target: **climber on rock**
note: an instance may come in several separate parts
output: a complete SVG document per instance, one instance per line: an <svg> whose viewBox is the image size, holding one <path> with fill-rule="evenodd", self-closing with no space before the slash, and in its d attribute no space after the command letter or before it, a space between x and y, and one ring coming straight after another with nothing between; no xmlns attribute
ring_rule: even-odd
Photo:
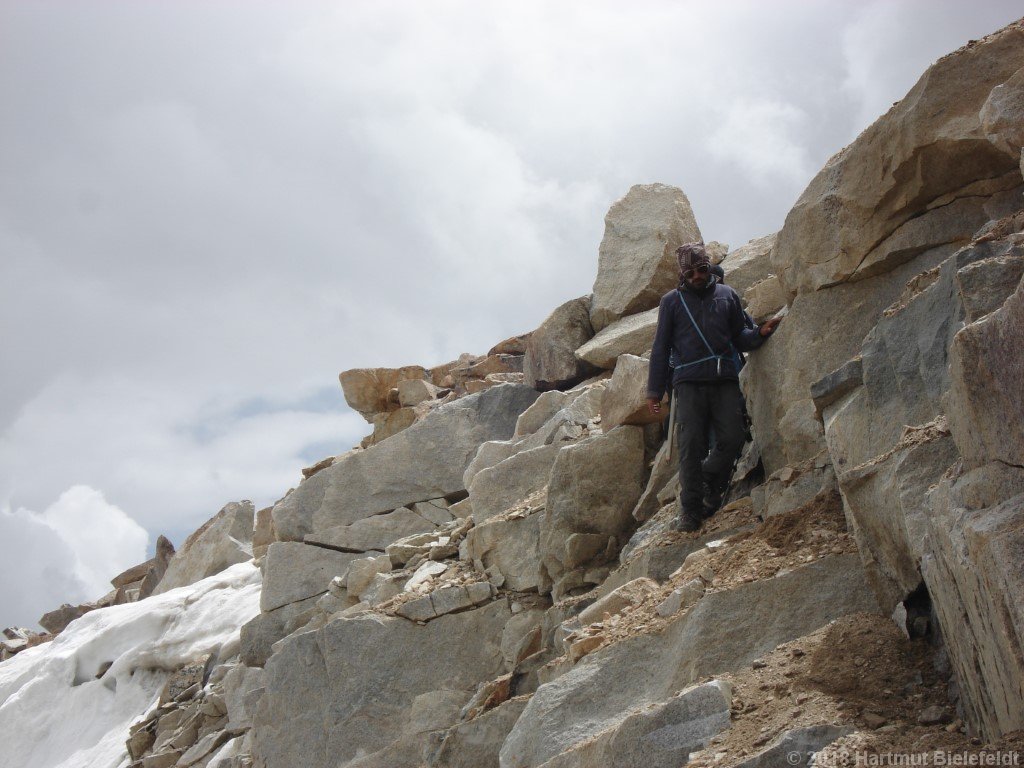
<svg viewBox="0 0 1024 768"><path fill-rule="evenodd" d="M658 324L650 360L647 393L648 407L653 415L661 414L661 402L671 376L679 434L679 477L682 492L673 529L696 532L705 518L717 512L730 479L729 474L744 443L743 399L738 382L738 368L734 353L758 349L780 322L776 317L759 326L747 327L739 295L714 275L703 242L680 245L676 253L681 278L678 288L664 295L660 302ZM672 370L669 364L673 351L680 364ZM709 434L713 428L716 440L709 453Z"/></svg>

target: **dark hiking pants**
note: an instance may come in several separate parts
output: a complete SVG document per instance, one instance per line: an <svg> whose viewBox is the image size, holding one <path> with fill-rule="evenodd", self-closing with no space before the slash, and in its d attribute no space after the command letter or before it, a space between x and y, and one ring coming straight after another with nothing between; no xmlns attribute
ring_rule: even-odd
<svg viewBox="0 0 1024 768"><path fill-rule="evenodd" d="M679 473L681 488L681 505L684 511L697 512L703 510L703 480L723 486L730 480L728 476L745 443L744 402L737 380L727 380L713 383L699 383L683 382L675 386L676 414L678 423ZM715 445L709 452L709 433L714 429Z"/></svg>

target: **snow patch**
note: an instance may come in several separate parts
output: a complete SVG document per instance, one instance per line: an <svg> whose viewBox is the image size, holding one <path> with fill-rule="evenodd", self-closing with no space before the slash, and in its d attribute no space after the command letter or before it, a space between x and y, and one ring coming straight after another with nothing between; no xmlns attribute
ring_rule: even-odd
<svg viewBox="0 0 1024 768"><path fill-rule="evenodd" d="M251 562L236 565L197 583L140 601L93 611L71 623L54 641L25 651L0 664L0 734L4 734L1 750L4 764L38 768L115 768L127 764L126 742L129 727L153 707L170 672L199 655L215 652L222 646L238 638L241 626L259 613L260 572Z"/></svg>

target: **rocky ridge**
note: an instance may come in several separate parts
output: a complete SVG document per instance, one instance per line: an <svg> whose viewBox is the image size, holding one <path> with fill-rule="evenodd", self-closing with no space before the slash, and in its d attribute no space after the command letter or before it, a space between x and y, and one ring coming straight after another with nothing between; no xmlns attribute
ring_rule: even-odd
<svg viewBox="0 0 1024 768"><path fill-rule="evenodd" d="M347 370L339 376L346 401L374 427L360 447L305 469L303 481L268 510L230 503L174 553L168 541L155 558L114 579L114 596L97 606L63 606L42 624L55 635L88 609L160 595L252 559L262 568L260 614L240 628L238 643L178 668L128 734L126 764L134 767L431 767L760 766L824 764L848 754L1013 749L1024 746L1024 453L1024 351L1017 332L1024 321L1024 24L1016 23L939 60L900 103L825 165L779 231L723 255L725 273L756 317L787 313L776 335L750 358L741 378L755 432L734 477L732 501L694 535L668 531L678 487L662 424L646 415L643 390L658 298L676 282L671 251L700 232L683 191L661 184L635 186L608 211L593 294L561 304L536 330L442 366ZM9 628L0 653L9 656L48 638Z"/></svg>

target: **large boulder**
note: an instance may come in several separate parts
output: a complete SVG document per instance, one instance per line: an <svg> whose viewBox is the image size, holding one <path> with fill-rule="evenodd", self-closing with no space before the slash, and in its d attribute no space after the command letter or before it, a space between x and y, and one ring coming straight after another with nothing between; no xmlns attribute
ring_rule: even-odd
<svg viewBox="0 0 1024 768"><path fill-rule="evenodd" d="M482 681L494 679L505 671L500 645L503 626L511 615L506 601L498 601L473 610L447 615L422 625L367 612L348 618L337 618L320 629L287 637L265 667L265 691L254 716L253 745L257 763L270 768L291 768L297 764L311 768L341 768L361 756L380 751L400 737L418 695L441 689L471 691Z"/></svg>
<svg viewBox="0 0 1024 768"><path fill-rule="evenodd" d="M601 423L603 429L609 431L620 425L642 425L661 422L667 417L667 413L652 416L647 404L646 397L649 367L649 360L630 354L624 354L618 359L612 378L604 390L601 402Z"/></svg>
<svg viewBox="0 0 1024 768"><path fill-rule="evenodd" d="M771 273L770 254L776 243L777 232L751 241L729 253L721 265L725 273L725 282L743 297L749 287L767 278Z"/></svg>
<svg viewBox="0 0 1024 768"><path fill-rule="evenodd" d="M464 472L481 444L486 441L508 439L512 434L517 418L539 395L536 391L523 385L505 384L436 407L423 419L402 432L365 450L350 453L303 482L273 508L273 523L279 539L301 541L306 534L319 532L415 502L443 497L462 491Z"/></svg>
<svg viewBox="0 0 1024 768"><path fill-rule="evenodd" d="M994 89L1009 80L1024 64L1024 24L1017 21L1001 31L946 56L930 67L906 96L825 165L809 185L787 217L771 257L773 269L790 292L802 293L882 273L939 244L963 243L994 214L985 210L988 198L1020 185L1019 152L989 141L979 115Z"/></svg>
<svg viewBox="0 0 1024 768"><path fill-rule="evenodd" d="M490 520L472 527L466 537L466 555L478 570L485 572L491 581L497 586L516 591L536 591L540 585L539 531L540 513Z"/></svg>
<svg viewBox="0 0 1024 768"><path fill-rule="evenodd" d="M780 644L812 632L835 618L852 613L877 610L856 554L828 557L769 579L755 581L732 589L710 592L660 632L637 635L594 652L564 674L538 688L501 750L502 768L533 768L621 723L632 714L669 699L677 691L705 677L739 669Z"/></svg>
<svg viewBox="0 0 1024 768"><path fill-rule="evenodd" d="M360 558L360 554L344 552L293 542L275 542L269 546L264 567L264 578L260 602L261 610L265 612L326 592L333 578L346 576L349 562Z"/></svg>
<svg viewBox="0 0 1024 768"><path fill-rule="evenodd" d="M623 316L640 312L657 306L661 296L677 284L679 274L674 251L680 244L702 240L689 201L681 189L663 184L634 185L625 196L612 205L605 218L605 233L599 249L598 273L595 281L590 316L594 331L600 331Z"/></svg>
<svg viewBox="0 0 1024 768"><path fill-rule="evenodd" d="M403 381L429 379L430 375L427 370L420 366L406 366L401 368L363 368L344 371L339 374L339 379L346 402L354 410L361 414L368 422L373 423L375 415L395 410L400 406L396 398L392 398L391 394Z"/></svg>
<svg viewBox="0 0 1024 768"><path fill-rule="evenodd" d="M1024 634L1024 571L1020 566L1024 543L1024 470L995 461L962 474L950 472L930 494L931 514L926 520L927 534L922 569L952 664L968 722L988 741L1024 727L1024 658L1020 641Z"/></svg>
<svg viewBox="0 0 1024 768"><path fill-rule="evenodd" d="M560 449L559 444L550 444L517 453L493 466L483 469L475 475L469 488L469 496L475 522L480 523L511 508L521 501L547 486L552 466Z"/></svg>
<svg viewBox="0 0 1024 768"><path fill-rule="evenodd" d="M627 353L640 356L652 348L658 320L658 307L647 311L626 316L608 325L582 346L575 353L577 357L597 367L608 370L615 368L618 357Z"/></svg>
<svg viewBox="0 0 1024 768"><path fill-rule="evenodd" d="M569 388L594 373L599 369L576 357L575 351L594 335L590 317L591 296L586 296L568 301L556 308L532 334L527 341L523 369L526 384L540 391Z"/></svg>
<svg viewBox="0 0 1024 768"><path fill-rule="evenodd" d="M306 543L351 552L383 551L387 546L402 538L434 530L435 523L407 508L403 507L391 512L358 520L350 524L333 527L318 533L308 534L305 538Z"/></svg>
<svg viewBox="0 0 1024 768"><path fill-rule="evenodd" d="M954 338L951 351L950 423L957 445L968 464L975 466L995 460L1017 466L1024 466L1024 384L1024 347L1021 343L1020 330L1024 325L1024 280L1000 309L965 327Z"/></svg>
<svg viewBox="0 0 1024 768"><path fill-rule="evenodd" d="M621 536L633 523L631 512L644 489L647 477L644 455L643 429L633 426L622 426L608 433L588 438L560 450L552 468L546 506L540 526L540 545L546 575L552 582L573 568L570 542L573 534L596 534L606 536Z"/></svg>
<svg viewBox="0 0 1024 768"><path fill-rule="evenodd" d="M232 565L252 560L252 539L254 527L255 508L251 501L231 502L187 538L181 548L173 555L162 578L154 589L152 594L160 594L175 588L189 585L225 570Z"/></svg>

